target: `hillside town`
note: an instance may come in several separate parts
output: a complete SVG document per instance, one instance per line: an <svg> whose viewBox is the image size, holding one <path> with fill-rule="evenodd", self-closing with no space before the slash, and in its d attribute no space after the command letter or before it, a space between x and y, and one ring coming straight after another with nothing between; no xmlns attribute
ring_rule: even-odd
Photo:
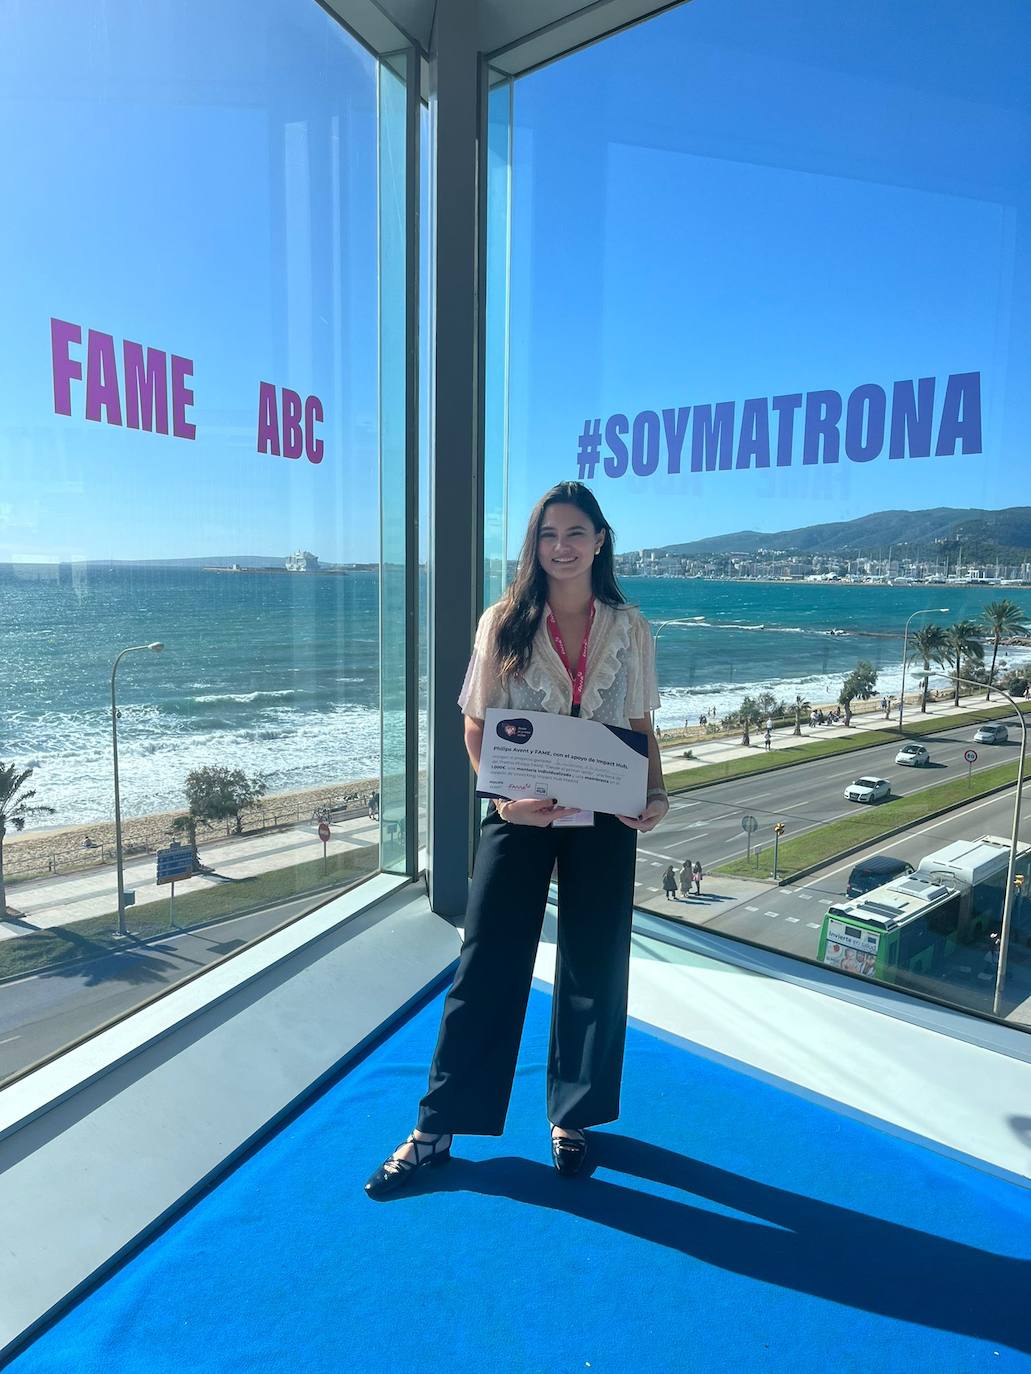
<svg viewBox="0 0 1031 1374"><path fill-rule="evenodd" d="M743 580L894 585L987 585L1010 586L1031 585L1031 558L1016 563L997 560L990 562L944 558L936 560L893 555L893 550L875 555L846 556L833 553L813 553L761 548L753 552L729 552L685 554L657 548L615 555L616 575L739 581Z"/></svg>

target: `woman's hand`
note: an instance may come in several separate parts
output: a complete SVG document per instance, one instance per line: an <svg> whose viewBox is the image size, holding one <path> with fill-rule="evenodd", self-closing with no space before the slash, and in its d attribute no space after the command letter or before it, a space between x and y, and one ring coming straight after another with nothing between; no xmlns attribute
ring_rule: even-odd
<svg viewBox="0 0 1031 1374"><path fill-rule="evenodd" d="M649 802L639 817L617 816L625 825L642 833L646 833L652 830L665 817L669 810L668 798L656 797Z"/></svg>
<svg viewBox="0 0 1031 1374"><path fill-rule="evenodd" d="M531 797L508 801L501 801L500 806L503 810L502 819L509 823L544 828L556 819L575 814L577 809L559 807L554 799L537 800Z"/></svg>

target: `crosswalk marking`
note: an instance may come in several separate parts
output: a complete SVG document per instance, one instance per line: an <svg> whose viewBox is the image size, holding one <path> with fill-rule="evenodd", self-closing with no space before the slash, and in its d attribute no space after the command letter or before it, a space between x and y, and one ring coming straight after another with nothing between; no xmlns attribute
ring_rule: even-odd
<svg viewBox="0 0 1031 1374"><path fill-rule="evenodd" d="M799 918L789 916L785 918L788 923L799 923Z"/></svg>
<svg viewBox="0 0 1031 1374"><path fill-rule="evenodd" d="M820 928L820 924L812 922L807 923L808 928L819 930Z"/></svg>
<svg viewBox="0 0 1031 1374"><path fill-rule="evenodd" d="M763 914L771 918L777 918L779 915L779 913L774 911L767 911Z"/></svg>
<svg viewBox="0 0 1031 1374"><path fill-rule="evenodd" d="M750 912L758 912L758 908L754 906L746 906L745 909Z"/></svg>
<svg viewBox="0 0 1031 1374"><path fill-rule="evenodd" d="M798 900L803 900L807 901L812 900L812 894L808 894L799 892L795 894Z"/></svg>

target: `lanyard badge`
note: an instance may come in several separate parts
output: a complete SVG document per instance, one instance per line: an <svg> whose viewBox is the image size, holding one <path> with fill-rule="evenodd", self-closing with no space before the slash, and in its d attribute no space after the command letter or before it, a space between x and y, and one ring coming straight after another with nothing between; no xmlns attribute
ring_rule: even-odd
<svg viewBox="0 0 1031 1374"><path fill-rule="evenodd" d="M572 715L579 716L585 679L588 644L595 613L595 602L592 596L584 636L575 670L571 665L556 621L549 608L547 618L547 627L554 646L572 682ZM572 815L552 821L554 827L568 826L573 827L594 826L594 812L587 810L579 810Z"/></svg>

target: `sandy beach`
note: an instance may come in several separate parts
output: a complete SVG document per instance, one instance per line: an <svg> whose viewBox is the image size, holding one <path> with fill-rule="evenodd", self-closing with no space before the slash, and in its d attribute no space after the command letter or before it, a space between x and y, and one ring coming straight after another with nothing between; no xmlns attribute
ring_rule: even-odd
<svg viewBox="0 0 1031 1374"><path fill-rule="evenodd" d="M32 829L20 835L9 830L4 842L4 871L8 879L79 869L114 861L114 824L112 818L79 825ZM364 806L371 792L379 788L379 779L367 779L329 784L266 796L259 805L243 811L243 833L254 833L310 819L315 807L328 807L331 811ZM123 846L126 855L156 851L172 842L171 823L187 812L180 810L122 818ZM662 747L740 735L740 728L713 731L695 723L686 728L662 729L660 740ZM233 832L233 819L198 830L198 848L202 856L205 839L224 838ZM881 710L877 696L867 701L856 701L852 709L855 716ZM918 704L918 694L907 694L909 709ZM829 711L835 703L817 703L818 709ZM780 720L776 729L790 728L790 721ZM91 839L97 847L83 848L83 840ZM752 733L761 740L761 728ZM946 689L940 689L940 695L952 694Z"/></svg>
<svg viewBox="0 0 1031 1374"><path fill-rule="evenodd" d="M7 879L80 868L113 860L115 839L113 818L81 825L28 830L20 835L9 832L4 841L4 869ZM260 805L243 811L244 833L253 833L310 818L316 807L328 807L332 810L364 805L370 793L379 787L378 778L326 785L263 797ZM174 819L187 813L183 810L122 818L123 851L128 855L155 851L170 844L174 837L169 830ZM234 821L229 819L198 830L198 849L202 856L205 838L217 839L233 833ZM83 839L92 839L98 848L83 848Z"/></svg>

